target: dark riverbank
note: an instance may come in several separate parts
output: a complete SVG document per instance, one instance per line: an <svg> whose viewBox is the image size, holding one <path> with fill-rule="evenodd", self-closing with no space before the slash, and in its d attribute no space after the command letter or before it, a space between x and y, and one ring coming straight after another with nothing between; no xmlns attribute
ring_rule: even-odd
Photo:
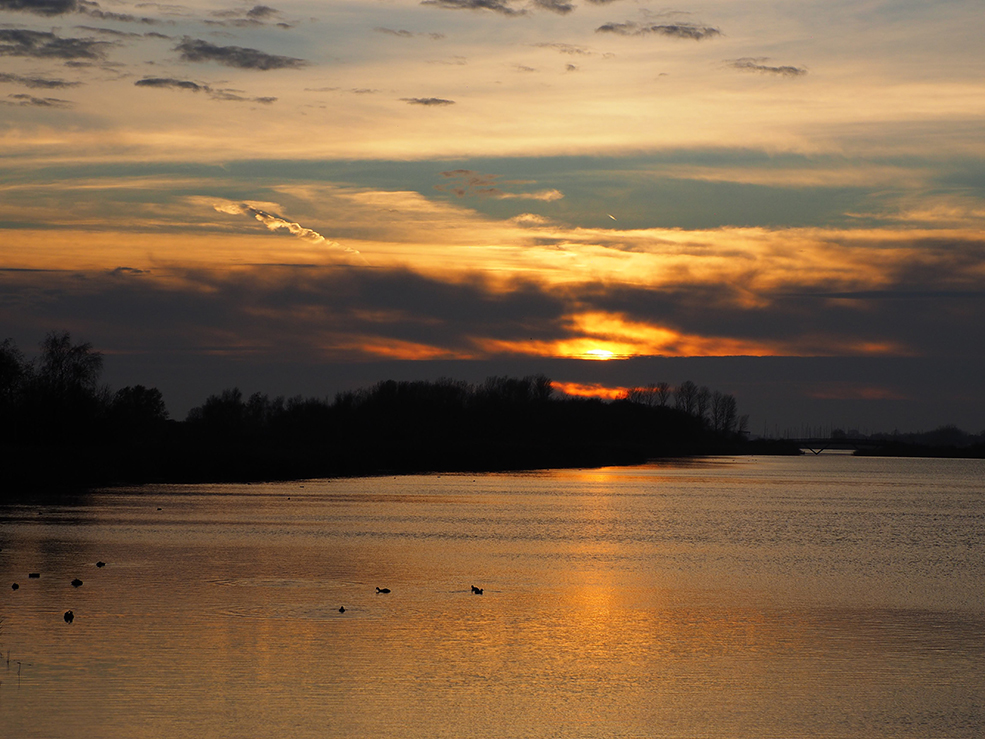
<svg viewBox="0 0 985 739"><path fill-rule="evenodd" d="M691 414L673 408L618 401L534 398L528 395L507 400L500 398L469 404L436 401L431 386L403 386L403 397L385 397L378 391L358 401L337 400L333 405L308 401L277 412L248 414L248 405L233 395L218 399L190 421L167 421L130 427L125 434L110 430L71 440L63 435L46 444L9 442L0 445L0 459L9 493L152 483L236 482L436 472L472 472L642 464L652 458L728 454L798 454L798 449L784 441L750 441L734 431L716 431Z"/></svg>
<svg viewBox="0 0 985 739"><path fill-rule="evenodd" d="M855 452L855 456L904 457L949 458L960 458L985 459L985 444L979 444L961 447L955 446L936 446L924 444L918 444L895 441L871 448L861 449Z"/></svg>
<svg viewBox="0 0 985 739"><path fill-rule="evenodd" d="M159 390L133 385L112 393L98 383L103 358L87 344L74 344L68 334L51 333L42 344L39 359L29 363L9 340L0 344L0 456L7 497L25 491L152 483L251 481L432 472L512 470L638 464L655 457L753 453L764 449L745 440L746 418L739 415L735 397L686 381L672 389L666 382L630 390L626 398L610 402L558 395L547 376L491 377L479 385L448 379L412 382L386 381L360 391L340 393L333 399L271 397L258 392L246 399L236 387L209 397L182 421L171 421ZM794 453L780 441L768 448Z"/></svg>

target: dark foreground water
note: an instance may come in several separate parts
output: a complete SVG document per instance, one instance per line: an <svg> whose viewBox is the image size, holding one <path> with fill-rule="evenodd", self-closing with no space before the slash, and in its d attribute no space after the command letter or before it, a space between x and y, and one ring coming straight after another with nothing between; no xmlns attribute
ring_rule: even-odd
<svg viewBox="0 0 985 739"><path fill-rule="evenodd" d="M969 460L903 460L824 455L800 458L720 459L675 466L472 476L428 476L252 485L150 487L93 494L68 507L0 507L0 735L7 737L197 738L382 737L895 737L980 737L985 735L985 462Z"/></svg>

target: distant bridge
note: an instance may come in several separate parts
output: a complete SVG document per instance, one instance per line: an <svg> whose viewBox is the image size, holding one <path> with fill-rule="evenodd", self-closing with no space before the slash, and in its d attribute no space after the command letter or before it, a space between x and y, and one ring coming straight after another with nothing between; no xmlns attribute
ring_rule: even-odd
<svg viewBox="0 0 985 739"><path fill-rule="evenodd" d="M797 438L786 440L797 445L800 449L809 451L816 455L828 449L852 449L857 451L861 449L871 449L879 447L881 442L866 439L843 437L814 437L812 438Z"/></svg>

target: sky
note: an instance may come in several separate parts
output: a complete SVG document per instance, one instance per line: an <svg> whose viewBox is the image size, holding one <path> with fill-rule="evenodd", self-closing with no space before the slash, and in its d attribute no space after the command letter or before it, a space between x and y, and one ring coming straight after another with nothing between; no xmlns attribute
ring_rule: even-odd
<svg viewBox="0 0 985 739"><path fill-rule="evenodd" d="M688 380L734 394L754 433L782 434L823 427L916 431L953 423L975 434L985 427L985 26L980 0L734 0L667 6L632 0L390 0L160 3L81 0L0 0L0 339L10 337L29 355L48 331L63 330L103 351L108 384L157 386L177 419L221 389L322 397L380 381L547 373L562 391L612 397L635 385Z"/></svg>

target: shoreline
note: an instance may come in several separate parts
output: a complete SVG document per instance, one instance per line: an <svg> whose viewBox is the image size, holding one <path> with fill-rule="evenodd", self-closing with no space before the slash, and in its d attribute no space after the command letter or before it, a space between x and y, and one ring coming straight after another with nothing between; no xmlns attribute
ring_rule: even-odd
<svg viewBox="0 0 985 739"><path fill-rule="evenodd" d="M461 444L451 449L433 449L424 444L374 448L338 447L328 450L320 447L268 446L257 443L192 445L70 445L64 446L0 445L0 464L5 470L7 493L3 499L67 492L84 492L91 489L156 484L258 483L320 478L324 479L418 474L515 472L554 469L590 469L611 466L637 466L653 460L727 455L798 454L787 444L762 444L747 441L740 444L690 445L656 450L640 445L589 444L556 444L537 447L515 444L488 446Z"/></svg>
<svg viewBox="0 0 985 739"><path fill-rule="evenodd" d="M309 479L334 479L434 474L475 474L643 465L651 461L722 456L799 456L805 453L785 440L756 439L714 444L691 444L655 449L642 445L585 443L581 444L547 444L537 447L519 444L483 445L464 443L440 450L423 443L371 448L351 446L327 449L320 445L266 445L256 440L245 443L178 444L0 445L0 465L4 470L6 492L0 502L84 493L96 489L151 485L285 482ZM938 448L896 443L853 453L861 457L985 459L982 448Z"/></svg>

